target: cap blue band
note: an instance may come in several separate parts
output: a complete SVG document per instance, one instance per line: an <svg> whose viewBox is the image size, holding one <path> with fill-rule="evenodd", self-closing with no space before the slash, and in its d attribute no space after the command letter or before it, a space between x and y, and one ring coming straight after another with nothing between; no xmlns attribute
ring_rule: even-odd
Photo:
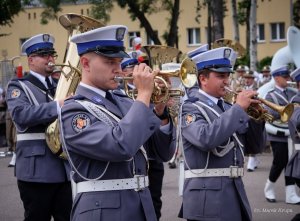
<svg viewBox="0 0 300 221"><path fill-rule="evenodd" d="M195 56L200 54L204 52L207 52L205 51L200 51L193 53L187 56L190 58L196 57Z"/></svg>
<svg viewBox="0 0 300 221"><path fill-rule="evenodd" d="M298 81L296 82L300 81L300 75L298 75L295 77L295 81Z"/></svg>
<svg viewBox="0 0 300 221"><path fill-rule="evenodd" d="M121 63L121 69L123 69L127 66L131 65L135 65L139 63L137 59L131 59L127 60Z"/></svg>
<svg viewBox="0 0 300 221"><path fill-rule="evenodd" d="M285 71L280 71L272 73L272 76L276 77L275 76L289 75L289 71L287 70L283 70Z"/></svg>
<svg viewBox="0 0 300 221"><path fill-rule="evenodd" d="M94 48L96 49L97 46L119 46L123 47L123 41L109 40L104 40L100 41L94 41L81 43L77 43L77 46L78 54L82 54L88 51L89 51Z"/></svg>
<svg viewBox="0 0 300 221"><path fill-rule="evenodd" d="M230 60L223 58L221 59L217 59L201 62L197 63L197 69L200 70L207 68L211 66L217 65L221 66L223 65L225 67L229 67L230 65Z"/></svg>
<svg viewBox="0 0 300 221"><path fill-rule="evenodd" d="M29 55L33 52L41 49L47 49L45 48L53 49L53 43L49 42L41 42L43 43L38 43L33 45L29 47L25 50L27 55Z"/></svg>

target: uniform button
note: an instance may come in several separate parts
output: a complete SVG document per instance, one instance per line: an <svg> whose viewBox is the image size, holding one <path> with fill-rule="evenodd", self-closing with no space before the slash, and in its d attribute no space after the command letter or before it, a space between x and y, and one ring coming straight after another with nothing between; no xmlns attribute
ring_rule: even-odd
<svg viewBox="0 0 300 221"><path fill-rule="evenodd" d="M95 204L98 208L99 206L99 202L97 201L96 200Z"/></svg>
<svg viewBox="0 0 300 221"><path fill-rule="evenodd" d="M239 122L242 123L245 121L241 118L240 120L239 118Z"/></svg>

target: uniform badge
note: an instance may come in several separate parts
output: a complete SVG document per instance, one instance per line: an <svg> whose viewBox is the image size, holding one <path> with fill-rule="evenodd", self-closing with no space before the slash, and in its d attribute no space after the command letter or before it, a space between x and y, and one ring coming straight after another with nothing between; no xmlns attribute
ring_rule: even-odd
<svg viewBox="0 0 300 221"><path fill-rule="evenodd" d="M11 93L11 98L18 98L19 97L21 93L19 89L13 89Z"/></svg>
<svg viewBox="0 0 300 221"><path fill-rule="evenodd" d="M207 100L207 104L211 107L215 106L214 105L214 104L211 100Z"/></svg>
<svg viewBox="0 0 300 221"><path fill-rule="evenodd" d="M45 42L49 42L50 38L50 35L48 34L43 34L43 41Z"/></svg>
<svg viewBox="0 0 300 221"><path fill-rule="evenodd" d="M133 51L132 54L132 58L133 58L137 59L138 57L138 55L136 51Z"/></svg>
<svg viewBox="0 0 300 221"><path fill-rule="evenodd" d="M228 58L227 59L230 57L231 51L230 49L225 49L224 52L224 58Z"/></svg>
<svg viewBox="0 0 300 221"><path fill-rule="evenodd" d="M195 114L189 114L191 113L185 115L185 121L186 125L188 125L195 121L196 119L196 118Z"/></svg>
<svg viewBox="0 0 300 221"><path fill-rule="evenodd" d="M124 39L124 37L126 29L122 27L123 28L117 28L116 31L116 40L120 41Z"/></svg>
<svg viewBox="0 0 300 221"><path fill-rule="evenodd" d="M72 128L73 128L75 132L80 132L90 125L91 123L91 121L88 115L84 114L80 113L82 114L77 114L73 117L72 122Z"/></svg>
<svg viewBox="0 0 300 221"><path fill-rule="evenodd" d="M103 102L101 98L96 96L92 97L91 100L97 104L103 104Z"/></svg>

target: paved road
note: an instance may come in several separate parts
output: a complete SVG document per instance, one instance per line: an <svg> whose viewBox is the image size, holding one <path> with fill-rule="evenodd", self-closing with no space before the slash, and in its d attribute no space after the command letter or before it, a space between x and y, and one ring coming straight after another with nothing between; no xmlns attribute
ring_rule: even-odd
<svg viewBox="0 0 300 221"><path fill-rule="evenodd" d="M244 179L245 186L253 212L253 221L290 221L295 214L300 212L300 205L290 205L285 203L285 197L283 176L280 177L276 184L277 203L273 203L273 204L266 202L263 193L264 182L266 181L271 163L272 157L270 153L265 153L259 156L261 163L256 171L252 173L246 172ZM16 183L16 179L13 175L13 168L7 168L10 158L8 157L1 157L0 162L0 221L18 221L22 220L24 211L20 200ZM178 169L169 169L167 165L166 166L163 190L163 204L161 221L182 221L177 216L181 203L181 199L178 195ZM1 147L0 151L4 149Z"/></svg>

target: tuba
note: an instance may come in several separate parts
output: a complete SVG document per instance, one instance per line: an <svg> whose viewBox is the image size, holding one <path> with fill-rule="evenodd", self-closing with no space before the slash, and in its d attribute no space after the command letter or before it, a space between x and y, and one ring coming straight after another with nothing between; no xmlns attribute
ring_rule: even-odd
<svg viewBox="0 0 300 221"><path fill-rule="evenodd" d="M86 16L70 13L71 14L66 14L59 17L59 21L62 26L68 31L68 41L64 57L64 64L57 64L49 63L48 66L58 66L62 67L62 73L59 79L55 95L54 100L64 99L74 93L81 79L81 72L78 68L80 59L77 53L76 45L69 40L73 35L88 31L96 28L105 26L101 22ZM46 130L46 141L48 146L53 153L66 160L66 156L62 149L60 139L58 120L56 120L48 126Z"/></svg>

